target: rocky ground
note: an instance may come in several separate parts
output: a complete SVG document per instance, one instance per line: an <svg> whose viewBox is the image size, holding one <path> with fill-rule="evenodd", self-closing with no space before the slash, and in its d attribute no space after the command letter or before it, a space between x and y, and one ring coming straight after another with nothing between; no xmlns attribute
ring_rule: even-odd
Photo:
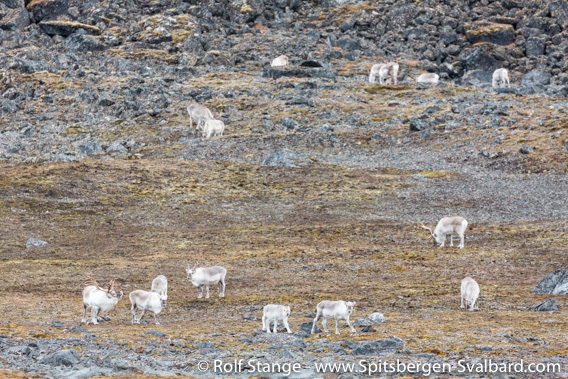
<svg viewBox="0 0 568 379"><path fill-rule="evenodd" d="M365 377L341 368L326 376L315 369L317 363L356 363L361 360L452 365L452 375L476 377L485 374L460 372L456 362L525 362L559 364L562 370L548 376L568 376L566 296L530 293L540 280L552 271L566 268L568 139L566 135L568 6L562 1L374 1L368 2L275 0L151 1L0 0L0 217L3 230L0 239L0 314L0 377L87 377L115 375L216 377L214 362L254 359L263 364L301 363L301 369L291 377ZM155 275L165 274L170 282L168 306L160 316L161 324L130 325L129 297L125 296L100 325L81 325L83 281L90 270L102 281L115 277L125 292L148 288ZM308 334L316 303L327 298L357 301L352 320L358 320L355 336L341 323L340 334ZM201 300L184 276L186 263L220 264L228 269L226 298ZM418 223L432 224L451 213L465 216L470 223L464 249L430 247ZM206 105L227 125L224 136L205 141L191 129L185 108L194 101ZM290 304L292 335L267 336L261 330L262 307L269 302ZM368 69L385 58L401 58L399 85L368 84ZM481 285L480 312L459 311L459 281L469 274ZM510 70L512 88L491 89L491 72L501 66ZM416 86L413 78L425 71L440 73L441 83L435 88ZM270 60L283 53L290 57L290 68L270 69ZM232 376L284 377L285 372L242 372ZM365 317L379 311L387 323L374 323ZM198 370L201 360L210 365L208 372Z"/></svg>

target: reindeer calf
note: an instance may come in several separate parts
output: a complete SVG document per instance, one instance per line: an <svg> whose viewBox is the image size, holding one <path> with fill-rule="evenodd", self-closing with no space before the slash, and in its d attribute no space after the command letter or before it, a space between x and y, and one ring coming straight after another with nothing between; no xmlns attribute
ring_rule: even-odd
<svg viewBox="0 0 568 379"><path fill-rule="evenodd" d="M270 322L273 321L273 333L277 333L277 324L279 320L282 321L288 333L292 333L289 327L288 321L287 321L290 314L290 307L288 306L273 304L267 304L263 309L263 316L262 318L263 326L262 330L271 333L270 326Z"/></svg>
<svg viewBox="0 0 568 379"><path fill-rule="evenodd" d="M357 332L356 331L351 324L349 320L349 317L353 310L356 303L354 302L336 301L321 301L317 306L317 313L314 319L312 327L311 334L314 334L315 330L316 323L319 319L323 317L322 325L325 332L328 333L327 326L327 318L334 318L335 320L336 331L335 334L339 334L338 327L338 319L345 319L347 324L350 328L353 333Z"/></svg>
<svg viewBox="0 0 568 379"><path fill-rule="evenodd" d="M163 275L159 275L159 276L152 280L151 291L157 293L160 297L162 301L162 306L166 306L167 296L167 291L168 285L167 278Z"/></svg>
<svg viewBox="0 0 568 379"><path fill-rule="evenodd" d="M479 310L477 300L479 296L480 292L480 288L478 284L475 280L470 277L467 277L462 280L461 285L461 308L464 308L464 302L465 304L465 309L470 311Z"/></svg>
<svg viewBox="0 0 568 379"><path fill-rule="evenodd" d="M278 67L287 66L289 60L287 56L283 55L280 56L272 60L271 65L271 67Z"/></svg>
<svg viewBox="0 0 568 379"><path fill-rule="evenodd" d="M497 87L498 84L499 86L500 87L504 87L506 83L507 87L510 87L508 71L508 70L504 68L500 68L496 70L495 70L492 76L492 86L493 88Z"/></svg>
<svg viewBox="0 0 568 379"><path fill-rule="evenodd" d="M207 120L203 128L203 137L207 138L211 138L213 136L222 136L224 131L225 126L222 120Z"/></svg>
<svg viewBox="0 0 568 379"><path fill-rule="evenodd" d="M163 296L159 295L158 293L141 290L135 290L130 293L129 297L132 305L131 309L132 317L132 323L137 323L139 324L145 313L148 310L153 312L155 321L156 324L160 324L157 318L157 314L159 314L163 307ZM143 310L140 316L137 320L136 318L136 311L139 309Z"/></svg>

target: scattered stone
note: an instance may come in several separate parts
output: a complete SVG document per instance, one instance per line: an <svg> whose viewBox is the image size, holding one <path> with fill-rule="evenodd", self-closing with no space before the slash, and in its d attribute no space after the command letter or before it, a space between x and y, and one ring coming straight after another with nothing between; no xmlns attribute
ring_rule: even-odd
<svg viewBox="0 0 568 379"><path fill-rule="evenodd" d="M163 332L152 330L150 330L145 333L145 334L157 337L163 337L167 336L167 334Z"/></svg>
<svg viewBox="0 0 568 379"><path fill-rule="evenodd" d="M33 238L31 238L27 240L26 244L26 248L30 248L37 247L45 246L49 245L49 243L45 241L39 239Z"/></svg>
<svg viewBox="0 0 568 379"><path fill-rule="evenodd" d="M357 345L352 351L352 355L374 355L378 356L387 354L391 354L405 347L404 341L399 338L395 337L390 337L392 338L377 340L373 341L363 342Z"/></svg>
<svg viewBox="0 0 568 379"><path fill-rule="evenodd" d="M40 29L45 33L51 36L55 35L68 36L76 32L81 33L95 35L99 35L101 32L98 27L80 23L78 22L62 21L56 20L54 21L44 21L39 23Z"/></svg>
<svg viewBox="0 0 568 379"><path fill-rule="evenodd" d="M7 30L22 30L30 24L29 14L27 10L23 7L18 9L8 10L4 16L0 16L0 29Z"/></svg>
<svg viewBox="0 0 568 379"><path fill-rule="evenodd" d="M51 327L59 328L63 328L64 326L64 324L62 322L58 321L54 321L53 323L52 321Z"/></svg>
<svg viewBox="0 0 568 379"><path fill-rule="evenodd" d="M475 44L479 42L487 42L499 45L509 45L515 41L515 31L512 25L482 21L464 24L465 33L467 39L471 44Z"/></svg>
<svg viewBox="0 0 568 379"><path fill-rule="evenodd" d="M296 128L299 124L299 122L292 118L288 117L284 117L282 121L283 126L287 128L288 130L292 130Z"/></svg>
<svg viewBox="0 0 568 379"><path fill-rule="evenodd" d="M299 332L303 332L305 334L309 335L311 332L312 327L313 323L311 322L305 322L304 324L303 322L299 329ZM322 328L321 330L316 324L316 328L314 330L315 333L320 333L322 332Z"/></svg>
<svg viewBox="0 0 568 379"><path fill-rule="evenodd" d="M535 150L532 147L528 146L523 146L520 148L520 152L523 154L529 154Z"/></svg>
<svg viewBox="0 0 568 379"><path fill-rule="evenodd" d="M534 307L534 310L537 311L547 312L548 311L559 311L559 307L555 301L554 299L549 299L545 301Z"/></svg>
<svg viewBox="0 0 568 379"><path fill-rule="evenodd" d="M430 124L427 120L421 119L412 119L411 121L410 119L409 130L412 131L421 131L427 129L430 125Z"/></svg>
<svg viewBox="0 0 568 379"><path fill-rule="evenodd" d="M196 345L197 348L202 349L212 349L216 346L211 342L201 342Z"/></svg>
<svg viewBox="0 0 568 379"><path fill-rule="evenodd" d="M274 151L267 156L261 164L265 166L290 167L304 167L309 166L313 164L312 160L285 148L283 148Z"/></svg>
<svg viewBox="0 0 568 379"><path fill-rule="evenodd" d="M380 323L385 323L386 321L386 320L383 314L378 312L375 312L369 316L370 320L377 324Z"/></svg>
<svg viewBox="0 0 568 379"><path fill-rule="evenodd" d="M119 141L113 141L106 150L107 153L128 153L128 149Z"/></svg>

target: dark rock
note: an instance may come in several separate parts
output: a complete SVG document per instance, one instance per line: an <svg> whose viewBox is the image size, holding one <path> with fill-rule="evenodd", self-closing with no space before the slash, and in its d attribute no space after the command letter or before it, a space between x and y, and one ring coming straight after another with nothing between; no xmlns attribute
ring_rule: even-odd
<svg viewBox="0 0 568 379"><path fill-rule="evenodd" d="M121 141L113 141L106 150L107 153L128 153L128 151L127 147L125 147Z"/></svg>
<svg viewBox="0 0 568 379"><path fill-rule="evenodd" d="M311 322L305 322L304 324L303 322L299 329L299 332L302 332L307 335L311 334L311 331L313 323ZM316 325L315 329L314 330L315 333L321 333L322 331L323 330Z"/></svg>
<svg viewBox="0 0 568 379"><path fill-rule="evenodd" d="M95 37L82 34L75 33L65 39L63 46L69 49L76 50L84 52L91 51L101 51L106 49L106 45L99 40Z"/></svg>
<svg viewBox="0 0 568 379"><path fill-rule="evenodd" d="M95 155L102 154L103 152L102 148L99 142L90 140L83 143L78 146L79 152L86 155Z"/></svg>
<svg viewBox="0 0 568 379"><path fill-rule="evenodd" d="M41 362L42 364L46 364L54 366L72 366L78 362L79 362L79 358L77 354L74 350L66 349L68 350L63 350L56 353L48 356L42 359Z"/></svg>
<svg viewBox="0 0 568 379"><path fill-rule="evenodd" d="M35 238L31 238L27 240L26 244L26 248L39 247L49 245L48 242L44 241Z"/></svg>
<svg viewBox="0 0 568 379"><path fill-rule="evenodd" d="M2 17L0 17L0 29L7 30L22 30L30 24L29 13L24 7L19 9L10 10Z"/></svg>
<svg viewBox="0 0 568 379"><path fill-rule="evenodd" d="M537 294L545 294L564 295L568 295L568 270L558 270L551 273L538 283L537 286L530 292Z"/></svg>
<svg viewBox="0 0 568 379"><path fill-rule="evenodd" d="M547 38L542 36L536 37L531 37L527 39L525 46L525 52L527 57L536 57L544 54L546 43Z"/></svg>
<svg viewBox="0 0 568 379"><path fill-rule="evenodd" d="M396 337L390 337L392 338L377 340L373 341L363 342L357 345L352 351L352 355L374 355L378 356L386 354L391 354L405 347L404 341Z"/></svg>
<svg viewBox="0 0 568 379"><path fill-rule="evenodd" d="M285 148L283 148L274 151L267 156L261 164L265 166L290 167L304 167L309 166L313 164L312 160Z"/></svg>
<svg viewBox="0 0 568 379"><path fill-rule="evenodd" d="M500 64L493 44L486 43L476 45L465 49L460 53L460 57L466 70L480 70L492 72L496 69L500 67Z"/></svg>
<svg viewBox="0 0 568 379"><path fill-rule="evenodd" d="M45 33L52 36L55 35L68 36L76 32L93 35L99 35L101 32L99 28L97 27L77 22L61 21L57 20L55 21L48 21L40 22L39 25L40 29Z"/></svg>
<svg viewBox="0 0 568 379"><path fill-rule="evenodd" d="M7 7L11 9L23 8L25 5L25 1L23 0L0 0L0 4L4 4ZM0 8L1 10L1 6Z"/></svg>
<svg viewBox="0 0 568 379"><path fill-rule="evenodd" d="M412 131L420 131L425 130L430 126L430 122L426 120L420 119L411 119L409 125L409 130Z"/></svg>
<svg viewBox="0 0 568 379"><path fill-rule="evenodd" d="M29 12L30 10L32 21L38 23L44 20L54 20L59 16L67 12L69 6L67 0L46 0L44 1L32 1L28 3L26 7Z"/></svg>
<svg viewBox="0 0 568 379"><path fill-rule="evenodd" d="M559 311L559 307L557 304L554 299L549 299L534 307L535 312L536 311L544 311L542 312L551 311Z"/></svg>
<svg viewBox="0 0 568 379"><path fill-rule="evenodd" d="M370 320L377 324L386 322L386 320L383 314L378 312L372 313L369 317Z"/></svg>
<svg viewBox="0 0 568 379"><path fill-rule="evenodd" d="M318 66L282 67L268 67L263 69L262 74L263 77L267 77L275 79L282 77L306 77L310 78L314 77L325 78L334 78L335 74L332 68L328 65L325 67Z"/></svg>
<svg viewBox="0 0 568 379"><path fill-rule="evenodd" d="M145 334L157 337L163 337L167 336L167 334L162 332L153 330L150 330L145 333Z"/></svg>
<svg viewBox="0 0 568 379"><path fill-rule="evenodd" d="M319 6L326 7L335 7L346 4L351 3L359 3L365 1L363 0L318 0L317 3Z"/></svg>
<svg viewBox="0 0 568 379"><path fill-rule="evenodd" d="M102 92L99 99L99 105L104 106L110 106L114 104L115 103L110 94L106 92Z"/></svg>
<svg viewBox="0 0 568 379"><path fill-rule="evenodd" d="M52 322L51 326L57 328L63 328L64 326L64 324L63 323L58 321L53 321L55 322Z"/></svg>
<svg viewBox="0 0 568 379"><path fill-rule="evenodd" d="M374 325L374 322L369 319L371 318L367 317L363 317L356 320L353 324L354 327L368 327Z"/></svg>
<svg viewBox="0 0 568 379"><path fill-rule="evenodd" d="M515 41L515 32L513 26L506 24L494 23L483 21L469 24L465 24L464 27L467 39L471 44L482 42L492 43L498 45L509 45Z"/></svg>
<svg viewBox="0 0 568 379"><path fill-rule="evenodd" d="M471 71L467 71L462 78L462 82L466 85L478 85L484 83L492 83L492 72L480 70L473 70Z"/></svg>
<svg viewBox="0 0 568 379"><path fill-rule="evenodd" d="M523 146L520 148L520 152L523 154L531 154L529 153L533 152L533 148L529 146Z"/></svg>
<svg viewBox="0 0 568 379"><path fill-rule="evenodd" d="M73 326L69 328L70 331L78 333L82 333L89 332L89 330L81 327L79 327Z"/></svg>
<svg viewBox="0 0 568 379"><path fill-rule="evenodd" d="M551 79L551 74L548 72L539 69L535 69L527 73L522 77L521 82L521 86L536 85L540 85L544 86L549 84Z"/></svg>

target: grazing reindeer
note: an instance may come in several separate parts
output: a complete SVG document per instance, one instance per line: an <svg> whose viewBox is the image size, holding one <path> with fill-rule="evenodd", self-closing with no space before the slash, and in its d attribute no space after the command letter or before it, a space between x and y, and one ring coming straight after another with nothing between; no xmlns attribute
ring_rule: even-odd
<svg viewBox="0 0 568 379"><path fill-rule="evenodd" d="M277 333L277 324L280 319L286 328L288 333L292 333L289 327L288 321L287 321L290 314L290 307L288 306L273 304L267 304L263 309L263 315L262 319L263 325L262 331L266 330L268 334L271 333L270 326L270 322L273 321L273 333Z"/></svg>
<svg viewBox="0 0 568 379"><path fill-rule="evenodd" d="M210 138L213 136L222 136L224 131L225 126L222 120L208 120L203 127L203 132L202 134L204 138Z"/></svg>
<svg viewBox="0 0 568 379"><path fill-rule="evenodd" d="M351 324L349 320L349 317L353 310L356 303L354 302L336 301L321 301L317 306L317 314L313 322L311 334L314 334L315 330L316 323L319 319L323 317L322 325L325 332L328 333L327 326L327 318L334 318L335 320L336 331L335 334L339 334L338 327L338 319L345 319L352 332L355 333L356 331Z"/></svg>
<svg viewBox="0 0 568 379"><path fill-rule="evenodd" d="M439 81L439 75L435 73L424 73L419 76L416 80L417 83L426 84L430 84L437 85Z"/></svg>
<svg viewBox="0 0 568 379"><path fill-rule="evenodd" d="M190 129L193 128L192 123L194 118L197 123L196 127L196 131L200 129L200 126L209 120L213 120L214 116L208 108L202 105L195 103L191 103L187 108L188 113L190 118Z"/></svg>
<svg viewBox="0 0 568 379"><path fill-rule="evenodd" d="M226 269L220 266L216 266L205 268L196 268L197 264L191 269L189 263L186 270L187 274L187 279L196 287L200 289L199 298L203 298L203 288L206 287L206 299L209 299L209 285L220 284L220 291L219 298L224 297Z"/></svg>
<svg viewBox="0 0 568 379"><path fill-rule="evenodd" d="M372 66L370 71L369 80L370 83L374 83L377 76L379 76L379 80L380 78L379 73L384 64L376 64Z"/></svg>
<svg viewBox="0 0 568 379"><path fill-rule="evenodd" d="M162 301L162 306L166 306L167 297L167 293L168 283L166 277L163 275L159 275L159 276L152 280L151 291L159 294Z"/></svg>
<svg viewBox="0 0 568 379"><path fill-rule="evenodd" d="M155 292L150 292L142 290L135 290L130 293L129 296L132 305L131 309L132 317L132 323L137 323L139 324L145 313L148 310L153 312L155 321L156 324L160 324L157 318L157 316L161 311L165 303L164 296L159 294ZM138 319L136 319L136 310L141 308L142 312Z"/></svg>
<svg viewBox="0 0 568 379"><path fill-rule="evenodd" d="M428 239L432 239L434 247L437 243L443 248L446 238L447 234L450 234L450 246L453 247L453 236L454 234L458 235L460 239L460 243L458 246L461 250L464 246L464 233L467 227L468 223L463 217L456 216L454 217L445 217L440 220L432 233L431 229L421 224L422 228L429 231L431 235Z"/></svg>
<svg viewBox="0 0 568 379"><path fill-rule="evenodd" d="M387 84L387 77L391 84L397 85L397 78L399 67L399 58L394 62L390 62L387 60L385 60L385 64L380 67L379 72L379 83L383 85Z"/></svg>
<svg viewBox="0 0 568 379"><path fill-rule="evenodd" d="M507 87L510 87L508 70L504 68L500 68L496 70L495 70L492 76L492 87L495 88L499 83L499 87L504 87L506 83Z"/></svg>
<svg viewBox="0 0 568 379"><path fill-rule="evenodd" d="M271 67L278 67L287 66L288 64L289 59L287 56L283 55L282 55L272 60L271 65Z"/></svg>
<svg viewBox="0 0 568 379"><path fill-rule="evenodd" d="M467 277L462 280L461 285L461 308L464 308L464 299L465 301L465 309L471 311L478 310L478 304L477 300L479 296L480 292L480 288L478 284L475 280L470 277Z"/></svg>
<svg viewBox="0 0 568 379"><path fill-rule="evenodd" d="M123 295L123 292L115 289L115 280L110 280L108 288L106 289L99 287L92 273L89 273L87 282L85 284L88 286L84 288L83 293L84 313L81 323L89 324L86 318L87 308L91 307L91 324L97 324L100 319L99 314L100 311L105 312L109 310L116 305Z"/></svg>

